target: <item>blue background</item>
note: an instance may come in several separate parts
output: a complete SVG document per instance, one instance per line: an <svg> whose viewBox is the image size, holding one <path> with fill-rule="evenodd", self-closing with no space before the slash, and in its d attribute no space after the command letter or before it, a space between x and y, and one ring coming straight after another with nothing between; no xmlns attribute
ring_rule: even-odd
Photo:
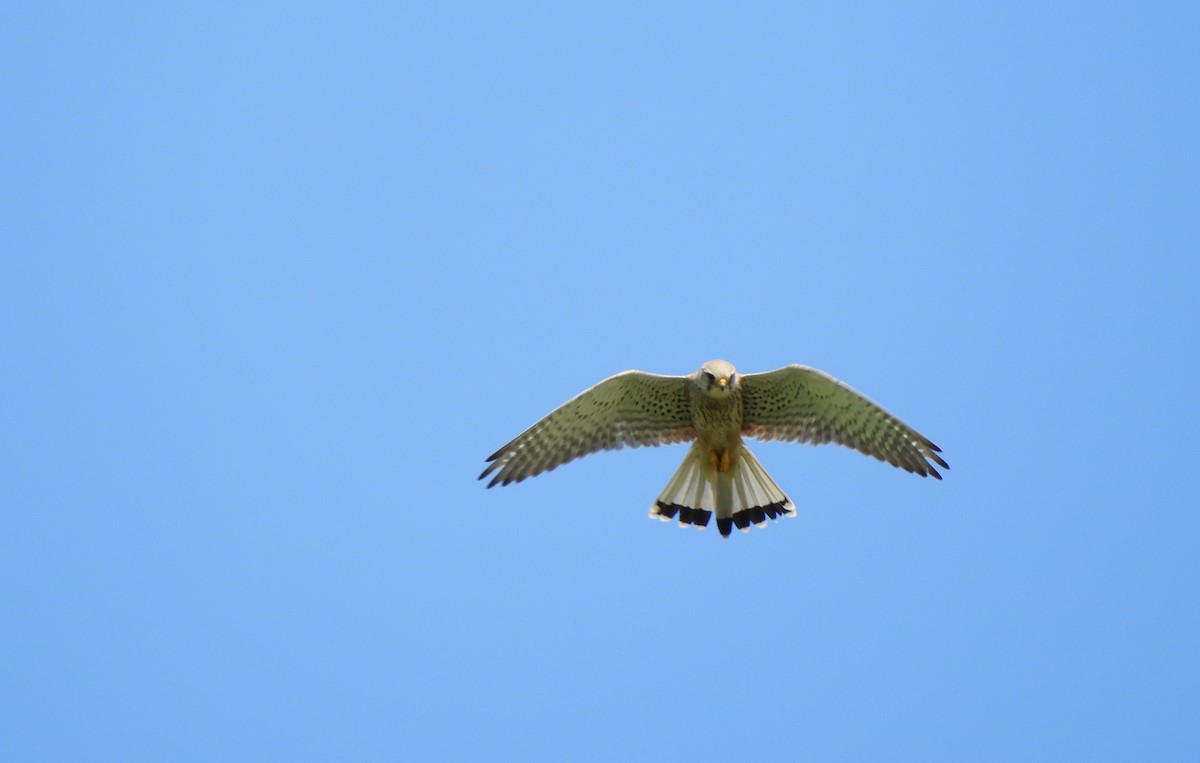
<svg viewBox="0 0 1200 763"><path fill-rule="evenodd" d="M0 22L3 91L0 447L0 750L6 760L523 759L1195 760L1200 748L1200 514L1195 496L1200 61L1195 4L1032 3L954 4L439 3L401 4L14 4ZM682 446L598 454L517 486L487 491L475 478L488 454L571 395L624 368L686 375L714 356L752 373L799 361L823 369L862 390L942 446L952 467L943 483L919 479L847 450L766 443L753 448L800 515L728 540L647 520L646 509L684 455Z"/></svg>

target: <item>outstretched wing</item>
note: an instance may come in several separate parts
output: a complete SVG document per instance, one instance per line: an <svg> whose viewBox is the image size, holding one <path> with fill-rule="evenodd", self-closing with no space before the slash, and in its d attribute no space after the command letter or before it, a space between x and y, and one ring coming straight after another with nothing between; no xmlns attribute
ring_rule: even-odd
<svg viewBox="0 0 1200 763"><path fill-rule="evenodd" d="M854 449L921 476L941 477L933 464L949 469L936 445L864 396L838 380L816 369L800 365L792 365L768 372L743 376L741 382L744 403L743 434L763 440L774 439L816 444L834 442Z"/></svg>
<svg viewBox="0 0 1200 763"><path fill-rule="evenodd" d="M695 437L687 377L654 375L636 371L627 371L600 382L551 412L487 459L490 463L478 479L496 472L488 486L505 485L536 475L587 454L598 451L687 441Z"/></svg>

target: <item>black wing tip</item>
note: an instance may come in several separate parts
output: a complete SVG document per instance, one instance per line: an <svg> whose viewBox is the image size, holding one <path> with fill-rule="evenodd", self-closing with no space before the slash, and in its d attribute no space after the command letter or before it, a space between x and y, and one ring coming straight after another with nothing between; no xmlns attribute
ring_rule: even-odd
<svg viewBox="0 0 1200 763"><path fill-rule="evenodd" d="M501 448L486 458L485 461L490 462L494 462L498 460L503 454L508 447L506 446Z"/></svg>
<svg viewBox="0 0 1200 763"><path fill-rule="evenodd" d="M479 480L483 480L493 473L497 468L500 465L496 463L491 463L483 470L477 478ZM501 473L497 473L486 486L486 487L490 488L497 484L501 477Z"/></svg>
<svg viewBox="0 0 1200 763"><path fill-rule="evenodd" d="M495 474L485 487L490 488L499 485L504 486L519 480L501 470ZM491 464L479 476L477 479L482 480L489 476L497 468L498 464Z"/></svg>
<svg viewBox="0 0 1200 763"><path fill-rule="evenodd" d="M902 465L901 468L906 471L922 478L932 477L938 480L942 480L941 474L928 462L915 465Z"/></svg>
<svg viewBox="0 0 1200 763"><path fill-rule="evenodd" d="M942 458L935 454L930 454L930 457L935 464L945 470L950 470L949 464ZM939 480L941 480L942 476L934 465L926 461L926 467L930 475Z"/></svg>

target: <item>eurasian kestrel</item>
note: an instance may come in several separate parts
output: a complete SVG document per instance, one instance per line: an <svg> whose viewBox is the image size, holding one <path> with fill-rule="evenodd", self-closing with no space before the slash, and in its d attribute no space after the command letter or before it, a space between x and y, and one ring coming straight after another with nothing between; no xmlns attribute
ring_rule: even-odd
<svg viewBox="0 0 1200 763"><path fill-rule="evenodd" d="M650 516L665 521L677 516L680 525L706 526L715 512L720 533L728 537L733 527L746 532L749 525L764 526L767 519L795 515L794 507L742 441L743 437L817 444L835 442L919 475L942 479L934 465L949 469L936 445L857 391L819 370L796 364L765 373L739 375L728 361L711 360L690 376L664 376L629 370L602 381L562 405L490 456L480 480L495 472L487 487L516 483L584 455L601 450L694 441L682 463L650 509Z"/></svg>

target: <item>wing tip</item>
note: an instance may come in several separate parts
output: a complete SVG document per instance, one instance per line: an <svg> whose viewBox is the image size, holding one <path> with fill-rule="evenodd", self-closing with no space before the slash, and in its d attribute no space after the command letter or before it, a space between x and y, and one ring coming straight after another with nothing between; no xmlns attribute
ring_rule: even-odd
<svg viewBox="0 0 1200 763"><path fill-rule="evenodd" d="M926 460L926 467L931 475L940 481L942 477L934 464L948 471L950 468L949 464L942 458L936 454L931 454L928 455L932 459L933 463L929 463L929 460Z"/></svg>
<svg viewBox="0 0 1200 763"><path fill-rule="evenodd" d="M499 464L497 463L491 463L478 475L477 480L483 480L493 473L498 468ZM486 486L486 487L491 488L497 483L501 476L498 472Z"/></svg>

